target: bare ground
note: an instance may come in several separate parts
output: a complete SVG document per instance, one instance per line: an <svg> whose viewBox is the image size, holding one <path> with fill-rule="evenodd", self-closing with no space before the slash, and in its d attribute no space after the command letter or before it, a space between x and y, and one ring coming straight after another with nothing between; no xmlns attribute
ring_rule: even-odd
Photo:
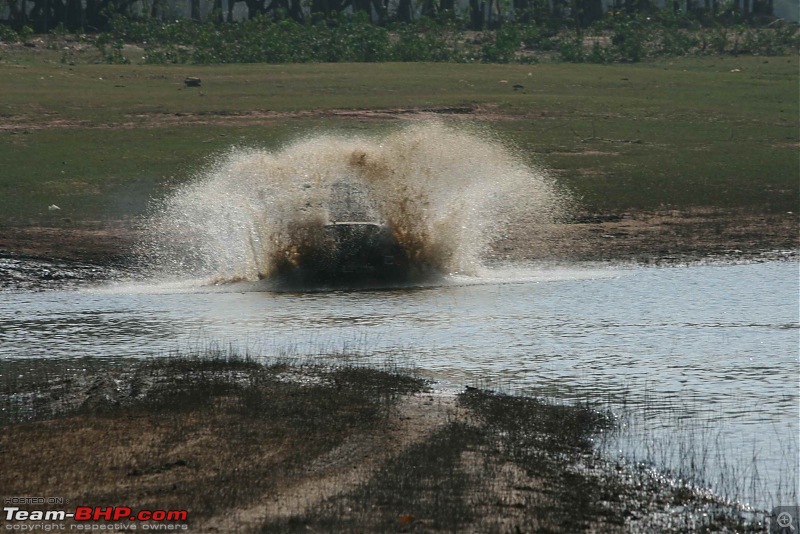
<svg viewBox="0 0 800 534"><path fill-rule="evenodd" d="M247 360L162 360L109 368L57 370L59 364L42 361L33 373L25 363L4 362L0 375L30 374L32 382L7 380L0 385L0 451L5 459L0 480L5 496L64 497L68 511L78 506L127 506L133 509L188 510L186 524L191 532L467 532L677 532L693 521L748 531L738 512L713 496L627 466L608 462L593 452L591 436L612 424L606 413L587 406L552 405L532 398L510 397L472 388L458 395L427 392L419 380L380 371L352 368L296 368L279 365L266 368ZM26 504L25 510L47 508Z"/></svg>
<svg viewBox="0 0 800 534"><path fill-rule="evenodd" d="M577 215L570 223L553 226L541 239L531 239L529 230L524 221L515 222L506 234L495 243L493 248L494 258L501 260L519 261L536 260L570 261L631 262L650 264L689 263L707 261L744 261L768 258L776 259L794 255L800 245L800 218L794 213L768 215L709 209L650 211L599 214L585 213Z"/></svg>
<svg viewBox="0 0 800 534"><path fill-rule="evenodd" d="M344 109L336 109L301 111L280 111L264 110L217 112L152 112L128 114L124 122L102 123L57 117L18 115L4 117L0 125L0 132L21 132L50 129L75 128L126 129L131 128L153 128L190 125L197 126L208 125L237 126L268 125L288 119L317 118L340 118L361 121L417 121L446 116L450 119L490 120L497 121L522 120L526 117L497 113L491 104L460 106L439 106L366 110Z"/></svg>
<svg viewBox="0 0 800 534"><path fill-rule="evenodd" d="M303 476L289 481L272 491L266 493L252 505L225 510L204 522L203 529L214 532L255 531L266 521L283 520L312 513L323 502L351 493L371 478L380 467L412 446L424 441L450 421L466 417L465 411L459 407L455 396L426 393L405 396L397 401L391 418L380 431L359 432L349 436L342 444L314 459L304 470Z"/></svg>

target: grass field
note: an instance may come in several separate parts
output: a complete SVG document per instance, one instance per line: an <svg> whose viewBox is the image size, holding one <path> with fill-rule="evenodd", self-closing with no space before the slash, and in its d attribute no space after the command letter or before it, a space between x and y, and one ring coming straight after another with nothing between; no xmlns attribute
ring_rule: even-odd
<svg viewBox="0 0 800 534"><path fill-rule="evenodd" d="M412 118L436 116L448 121L477 124L516 145L525 157L548 168L579 198L585 211L597 213L666 209L712 208L770 214L798 211L798 57L687 58L656 63L605 66L561 64L534 65L394 64L233 65L206 67L64 64L21 57L0 61L0 224L24 225L128 218L142 213L150 198L189 178L216 154L235 144L275 148L299 136L331 130L360 133L385 130ZM202 88L184 88L181 80L188 75L202 78ZM63 208L56 216L46 210L51 203Z"/></svg>

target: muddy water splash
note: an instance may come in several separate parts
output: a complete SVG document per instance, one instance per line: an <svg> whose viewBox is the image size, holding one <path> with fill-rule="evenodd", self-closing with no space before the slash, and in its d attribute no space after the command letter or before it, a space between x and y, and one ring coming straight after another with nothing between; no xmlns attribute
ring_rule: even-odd
<svg viewBox="0 0 800 534"><path fill-rule="evenodd" d="M427 272L476 274L489 245L512 221L524 218L532 239L541 239L543 230L563 215L567 198L542 171L529 165L513 150L490 136L436 124L413 125L380 138L322 135L299 140L279 151L233 150L192 182L162 200L146 225L148 231L142 249L149 262L162 272L217 282L266 279L276 274L295 258L317 245L314 230L331 221L372 221L386 225L405 251L410 264Z"/></svg>

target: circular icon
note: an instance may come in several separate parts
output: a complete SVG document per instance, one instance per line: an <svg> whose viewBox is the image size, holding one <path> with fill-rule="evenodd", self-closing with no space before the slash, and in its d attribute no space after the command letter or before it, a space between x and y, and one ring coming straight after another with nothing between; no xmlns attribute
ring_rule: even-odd
<svg viewBox="0 0 800 534"><path fill-rule="evenodd" d="M781 528L791 527L792 523L792 515L787 512L781 512L777 517L777 525Z"/></svg>

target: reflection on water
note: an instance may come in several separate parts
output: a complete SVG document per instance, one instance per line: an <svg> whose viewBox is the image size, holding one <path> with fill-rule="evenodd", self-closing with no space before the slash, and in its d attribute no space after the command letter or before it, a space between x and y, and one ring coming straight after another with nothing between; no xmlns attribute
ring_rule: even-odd
<svg viewBox="0 0 800 534"><path fill-rule="evenodd" d="M454 279L447 286L399 290L316 293L239 292L253 286L232 285L222 288L121 286L88 291L6 292L0 305L0 358L26 358L92 356L109 358L155 354L218 343L260 354L321 355L345 352L379 360L401 356L432 377L451 385L486 383L565 398L589 396L636 409L649 436L669 436L701 420L705 434L732 464L738 455L748 466L757 456L759 484L767 487L779 478L797 484L798 384L798 264L787 263L648 269L495 271L480 280ZM641 443L621 445L641 451Z"/></svg>

